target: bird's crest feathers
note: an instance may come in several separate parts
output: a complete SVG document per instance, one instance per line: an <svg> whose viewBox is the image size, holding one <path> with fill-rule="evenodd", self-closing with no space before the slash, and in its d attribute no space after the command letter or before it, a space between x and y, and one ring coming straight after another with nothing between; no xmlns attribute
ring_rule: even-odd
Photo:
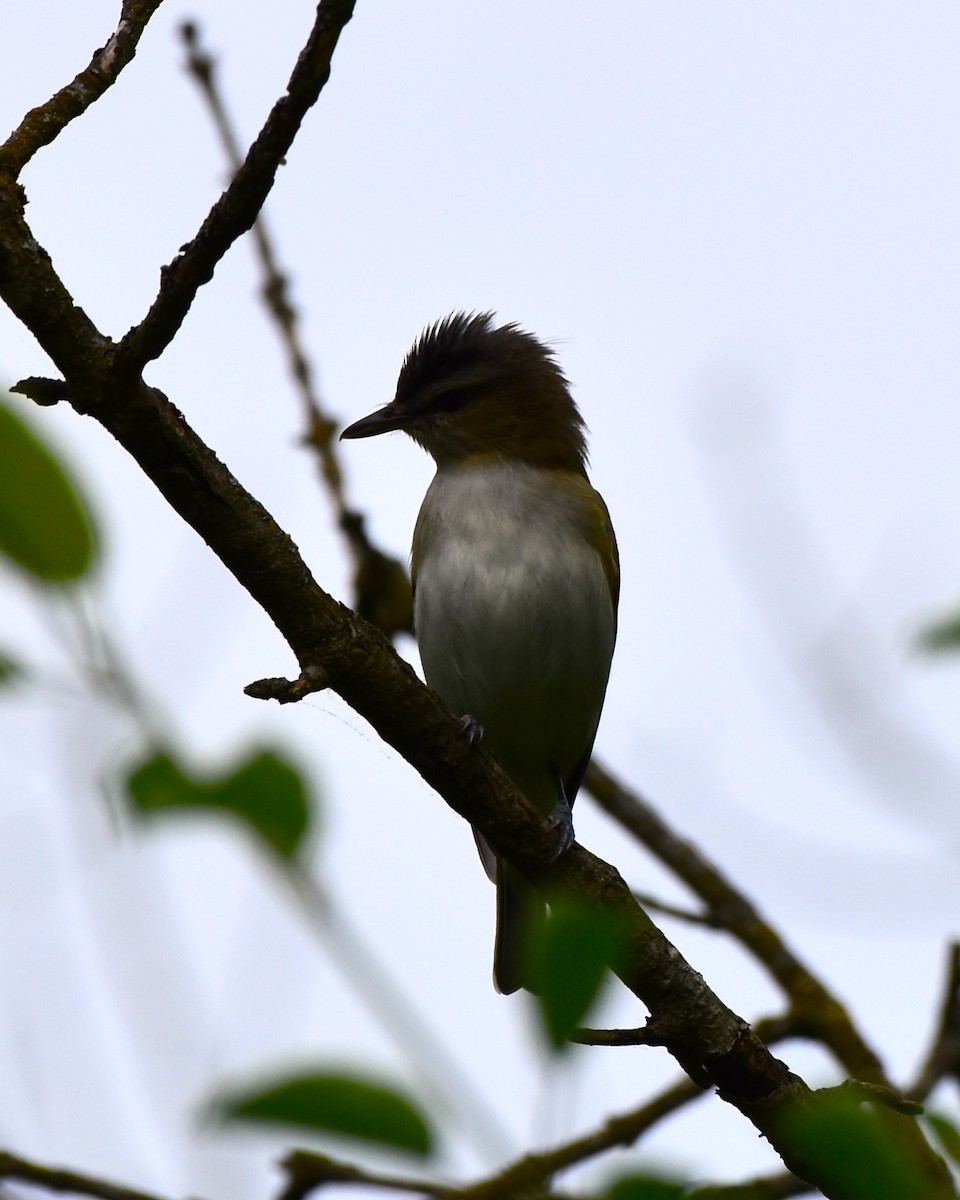
<svg viewBox="0 0 960 1200"><path fill-rule="evenodd" d="M586 460L585 425L551 348L513 322L495 327L493 314L457 312L426 328L408 353L402 367L391 409L403 419L403 427L441 462L487 456L518 459L535 465L584 472Z"/></svg>

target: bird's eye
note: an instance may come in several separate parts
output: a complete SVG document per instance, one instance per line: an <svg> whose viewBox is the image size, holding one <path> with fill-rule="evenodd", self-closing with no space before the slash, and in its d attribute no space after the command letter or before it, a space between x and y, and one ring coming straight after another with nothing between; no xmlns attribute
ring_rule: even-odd
<svg viewBox="0 0 960 1200"><path fill-rule="evenodd" d="M459 389L453 389L443 392L435 397L431 406L434 412L452 414L463 408L470 401L470 396L467 391Z"/></svg>

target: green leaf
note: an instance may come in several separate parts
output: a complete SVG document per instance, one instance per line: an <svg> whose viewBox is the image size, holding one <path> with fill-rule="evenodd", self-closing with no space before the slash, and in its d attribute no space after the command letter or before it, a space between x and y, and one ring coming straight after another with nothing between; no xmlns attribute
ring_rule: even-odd
<svg viewBox="0 0 960 1200"><path fill-rule="evenodd" d="M618 1180L607 1192L604 1200L680 1200L688 1192L685 1184L650 1176L631 1176Z"/></svg>
<svg viewBox="0 0 960 1200"><path fill-rule="evenodd" d="M923 1196L926 1182L918 1168L905 1152L896 1132L898 1123L913 1122L914 1118L885 1109L878 1109L842 1086L813 1093L787 1120L792 1142L803 1156L821 1164L835 1181L855 1181L863 1196L875 1200L902 1200L905 1196Z"/></svg>
<svg viewBox="0 0 960 1200"><path fill-rule="evenodd" d="M77 490L54 455L9 407L0 402L0 552L37 579L50 584L70 583L82 577L90 568L96 552L94 523Z"/></svg>
<svg viewBox="0 0 960 1200"><path fill-rule="evenodd" d="M951 1158L956 1165L960 1165L960 1131L955 1124L942 1115L926 1112L924 1119L931 1129L944 1152Z"/></svg>
<svg viewBox="0 0 960 1200"><path fill-rule="evenodd" d="M917 646L920 650L930 653L936 653L955 652L960 650L960 613L955 613L931 624L919 632L916 639Z"/></svg>
<svg viewBox="0 0 960 1200"><path fill-rule="evenodd" d="M601 907L565 899L553 906L540 936L539 944L533 947L537 996L542 1020L550 1043L556 1048L562 1047L573 1030L583 1019L596 997L608 968L616 963L625 950L625 926L619 915Z"/></svg>
<svg viewBox="0 0 960 1200"><path fill-rule="evenodd" d="M357 1077L340 1074L308 1074L277 1081L265 1087L222 1097L214 1102L214 1112L224 1119L277 1123L311 1131L345 1135L425 1155L431 1152L433 1139L426 1120L408 1099L392 1089Z"/></svg>
<svg viewBox="0 0 960 1200"><path fill-rule="evenodd" d="M143 815L205 811L229 814L242 821L282 857L291 858L296 854L309 827L310 811L305 787L297 771L277 754L261 750L219 777L203 778L191 774L167 753L157 753L132 770L127 780L127 792L134 810Z"/></svg>
<svg viewBox="0 0 960 1200"><path fill-rule="evenodd" d="M0 688L8 687L20 681L26 673L22 663L0 650Z"/></svg>

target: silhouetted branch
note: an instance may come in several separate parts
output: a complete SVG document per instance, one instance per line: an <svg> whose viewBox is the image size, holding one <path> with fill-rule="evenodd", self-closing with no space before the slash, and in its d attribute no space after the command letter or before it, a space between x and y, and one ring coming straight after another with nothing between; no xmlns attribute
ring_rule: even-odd
<svg viewBox="0 0 960 1200"><path fill-rule="evenodd" d="M46 1166L0 1150L0 1180L11 1180L58 1193L69 1193L93 1197L97 1200L163 1200L153 1194L69 1170Z"/></svg>
<svg viewBox="0 0 960 1200"><path fill-rule="evenodd" d="M280 1164L289 1177L279 1200L299 1200L313 1189L328 1183L364 1183L395 1190L416 1191L445 1200L510 1200L518 1196L529 1197L548 1192L553 1196L557 1195L550 1186L555 1175L613 1148L631 1146L645 1132L674 1112L705 1094L688 1080L682 1080L650 1101L627 1113L609 1119L594 1132L544 1152L527 1155L491 1176L467 1185L444 1186L398 1177L373 1174L325 1156L297 1150Z"/></svg>
<svg viewBox="0 0 960 1200"><path fill-rule="evenodd" d="M709 1186L694 1189L684 1194L684 1200L786 1200L791 1197L814 1194L815 1190L802 1180L788 1173L779 1174L762 1177L736 1184Z"/></svg>
<svg viewBox="0 0 960 1200"><path fill-rule="evenodd" d="M859 1200L859 1188L794 1117L827 1098L810 1091L713 992L642 911L617 871L576 844L557 857L554 830L520 793L482 745L468 745L459 725L377 630L320 590L290 539L199 438L166 396L145 384L138 372L172 340L195 294L235 238L253 223L279 162L329 73L330 56L353 7L351 0L321 0L310 39L292 75L288 93L276 105L242 167L189 246L165 274L158 297L144 321L116 348L76 305L24 219L24 193L9 173L0 172L0 295L40 342L63 374L71 405L99 421L127 450L176 511L190 524L271 618L295 654L304 677L319 672L493 847L547 894L570 893L618 914L628 941L619 977L647 1007L664 1044L692 1078L714 1084L768 1139L791 1170L817 1184L835 1200ZM944 1166L911 1118L880 1108L874 1118L911 1173L910 1200L933 1200L956 1195ZM858 1107L851 1105L851 1120L861 1120Z"/></svg>
<svg viewBox="0 0 960 1200"><path fill-rule="evenodd" d="M789 998L794 1033L822 1041L853 1075L879 1083L887 1083L881 1062L857 1030L843 1007L792 951L757 909L696 847L673 832L641 796L615 778L612 773L593 760L587 770L584 786L595 801L670 869L706 904L715 921L732 935L763 965Z"/></svg>
<svg viewBox="0 0 960 1200"><path fill-rule="evenodd" d="M306 428L302 439L317 455L320 475L333 506L337 522L351 552L354 568L354 609L366 619L377 625L391 638L400 632L413 633L412 591L405 564L373 545L366 531L364 517L347 502L336 437L342 423L328 412L317 389L313 367L300 335L300 315L290 296L289 277L281 268L262 212L253 223L252 234L263 281L260 292L286 352L288 368L302 403ZM187 66L208 107L232 173L242 166L239 144L217 81L216 61L202 45L196 25L189 21L180 27L187 50Z"/></svg>
<svg viewBox="0 0 960 1200"><path fill-rule="evenodd" d="M950 1077L960 1086L960 943L954 942L949 946L947 979L939 1022L929 1053L915 1083L909 1088L907 1095L918 1101L924 1100L942 1078Z"/></svg>
<svg viewBox="0 0 960 1200"><path fill-rule="evenodd" d="M587 1045L598 1047L656 1046L663 1046L662 1038L653 1026L646 1025L634 1028L604 1029L584 1027L579 1027L573 1030L568 1040L576 1044Z"/></svg>
<svg viewBox="0 0 960 1200"><path fill-rule="evenodd" d="M331 60L342 30L353 14L355 0L320 0L314 25L290 78L285 95L275 103L261 131L223 195L216 202L195 237L163 271L160 290L146 317L123 338L117 350L118 361L131 375L140 371L149 360L157 359L176 334L200 287L210 279L218 263L236 239L251 228L274 182L276 171L289 149L307 111L313 106L329 76Z"/></svg>
<svg viewBox="0 0 960 1200"><path fill-rule="evenodd" d="M163 0L124 0L117 29L102 48L95 51L89 64L72 81L44 103L27 113L18 127L0 148L0 171L15 179L38 150L52 142L70 122L84 113L116 80L123 68L133 59L141 36L148 22Z"/></svg>

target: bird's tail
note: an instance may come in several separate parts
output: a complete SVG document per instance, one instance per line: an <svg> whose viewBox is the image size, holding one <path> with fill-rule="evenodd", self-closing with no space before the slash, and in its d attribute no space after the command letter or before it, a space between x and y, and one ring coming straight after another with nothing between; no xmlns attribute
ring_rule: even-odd
<svg viewBox="0 0 960 1200"><path fill-rule="evenodd" d="M516 868L499 858L497 862L497 917L493 972L495 988L502 994L510 994L521 988L536 992L533 970L533 947L539 943L541 930L546 919L546 904L539 893Z"/></svg>

